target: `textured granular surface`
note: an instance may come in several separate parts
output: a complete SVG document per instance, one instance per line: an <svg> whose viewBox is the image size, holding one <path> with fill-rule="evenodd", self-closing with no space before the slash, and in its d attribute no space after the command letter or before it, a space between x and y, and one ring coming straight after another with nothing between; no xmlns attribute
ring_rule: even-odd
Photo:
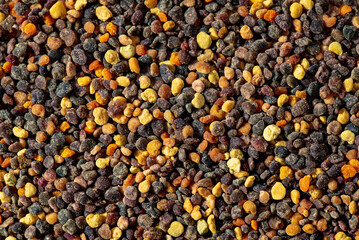
<svg viewBox="0 0 359 240"><path fill-rule="evenodd" d="M359 164L359 7L356 0L99 0L0 0L0 240L108 240L194 240L198 239L229 240L358 240Z"/></svg>

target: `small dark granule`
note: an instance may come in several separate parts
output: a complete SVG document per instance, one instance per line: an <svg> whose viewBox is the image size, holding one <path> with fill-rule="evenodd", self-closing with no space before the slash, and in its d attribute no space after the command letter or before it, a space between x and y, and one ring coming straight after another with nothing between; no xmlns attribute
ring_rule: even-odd
<svg viewBox="0 0 359 240"><path fill-rule="evenodd" d="M71 93L72 88L71 84L68 82L61 82L56 89L56 91L55 92L57 96L62 98L62 97L66 96L70 91Z"/></svg>
<svg viewBox="0 0 359 240"><path fill-rule="evenodd" d="M96 51L97 44L95 40L96 39L90 38L88 38L84 40L83 45L84 50L88 52L92 53Z"/></svg>
<svg viewBox="0 0 359 240"><path fill-rule="evenodd" d="M162 64L159 69L160 69L160 73L162 78L165 83L169 83L174 79L174 75L166 64Z"/></svg>
<svg viewBox="0 0 359 240"><path fill-rule="evenodd" d="M126 177L128 173L128 170L125 164L120 162L121 163L119 163L113 168L113 172L114 176L119 178L122 179Z"/></svg>
<svg viewBox="0 0 359 240"><path fill-rule="evenodd" d="M12 52L13 55L19 58L24 56L26 52L27 48L27 44L25 43L19 43L15 45L15 47Z"/></svg>
<svg viewBox="0 0 359 240"><path fill-rule="evenodd" d="M29 9L30 8L26 5L20 2L16 2L14 8L15 12L19 15L25 15L26 13Z"/></svg>
<svg viewBox="0 0 359 240"><path fill-rule="evenodd" d="M15 79L16 80L26 80L29 74L29 73L27 69L25 64L20 64L22 65L12 67L11 73L11 77Z"/></svg>
<svg viewBox="0 0 359 240"><path fill-rule="evenodd" d="M345 39L350 40L354 37L355 34L357 29L355 28L357 27L353 26L345 25L343 28L343 34L345 38Z"/></svg>
<svg viewBox="0 0 359 240"><path fill-rule="evenodd" d="M65 209L61 209L58 213L58 219L61 224L65 224L68 220L72 219L72 217L71 213L67 210Z"/></svg>
<svg viewBox="0 0 359 240"><path fill-rule="evenodd" d="M292 113L294 117L295 117L307 114L310 110L310 107L307 101L305 100L301 100L297 102L292 108Z"/></svg>
<svg viewBox="0 0 359 240"><path fill-rule="evenodd" d="M292 26L291 21L291 19L289 15L283 14L279 14L276 18L275 16L275 21L280 28L284 31L288 31L291 27Z"/></svg>
<svg viewBox="0 0 359 240"><path fill-rule="evenodd" d="M324 29L323 21L319 19L314 19L316 20L311 21L310 28L311 32L313 32L315 34L320 34Z"/></svg>
<svg viewBox="0 0 359 240"><path fill-rule="evenodd" d="M74 63L81 65L84 65L87 61L86 55L85 54L83 50L79 49L74 49L71 53L72 61L73 59Z"/></svg>
<svg viewBox="0 0 359 240"><path fill-rule="evenodd" d="M57 147L62 147L65 143L65 137L63 133L61 132L57 132L52 135L50 143Z"/></svg>
<svg viewBox="0 0 359 240"><path fill-rule="evenodd" d="M256 40L251 46L251 50L255 52L259 52L265 50L268 46L267 40L266 42L264 39L260 39L262 40Z"/></svg>

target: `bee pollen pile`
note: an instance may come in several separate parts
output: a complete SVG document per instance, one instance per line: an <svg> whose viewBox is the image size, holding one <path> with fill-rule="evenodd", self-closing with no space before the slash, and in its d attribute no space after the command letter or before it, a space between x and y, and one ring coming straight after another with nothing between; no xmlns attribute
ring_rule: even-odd
<svg viewBox="0 0 359 240"><path fill-rule="evenodd" d="M359 240L358 212L359 192L359 1L352 0L0 0L0 240L205 240Z"/></svg>

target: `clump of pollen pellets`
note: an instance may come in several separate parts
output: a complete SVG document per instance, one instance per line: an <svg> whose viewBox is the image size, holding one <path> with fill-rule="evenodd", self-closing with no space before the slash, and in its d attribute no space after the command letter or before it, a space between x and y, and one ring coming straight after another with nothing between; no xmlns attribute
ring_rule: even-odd
<svg viewBox="0 0 359 240"><path fill-rule="evenodd" d="M81 0L0 0L0 240L197 240L358 240L359 166L359 17L358 0Z"/></svg>

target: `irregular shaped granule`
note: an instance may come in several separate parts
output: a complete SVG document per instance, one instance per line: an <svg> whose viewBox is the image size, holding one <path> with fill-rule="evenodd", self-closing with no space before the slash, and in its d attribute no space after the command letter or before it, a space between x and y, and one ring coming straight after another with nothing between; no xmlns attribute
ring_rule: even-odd
<svg viewBox="0 0 359 240"><path fill-rule="evenodd" d="M299 101L293 106L291 111L293 116L296 117L304 115L310 112L310 107L308 103L305 99L303 99Z"/></svg>

